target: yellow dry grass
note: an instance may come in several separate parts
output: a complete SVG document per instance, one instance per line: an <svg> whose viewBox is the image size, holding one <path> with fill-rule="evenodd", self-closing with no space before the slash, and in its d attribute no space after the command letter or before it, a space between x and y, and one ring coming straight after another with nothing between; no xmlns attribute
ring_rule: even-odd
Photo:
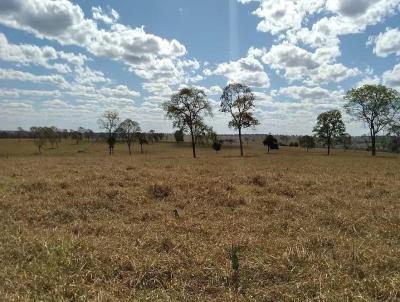
<svg viewBox="0 0 400 302"><path fill-rule="evenodd" d="M209 148L199 148L199 159L192 160L189 145L163 144L145 146L146 154L128 156L124 146L117 146L115 157L107 157L107 148L104 144L86 143L76 147L65 143L57 150L45 150L43 155L36 155L32 142L2 140L0 148L0 301L279 301L400 301L400 158L384 154L372 159L366 152L346 152L335 149L333 156L327 157L321 150L308 153L300 149L283 149L267 155L259 144L246 146L246 158L239 158L237 148L225 148L218 155ZM233 246L239 249L239 268L237 281L231 266L229 251Z"/></svg>

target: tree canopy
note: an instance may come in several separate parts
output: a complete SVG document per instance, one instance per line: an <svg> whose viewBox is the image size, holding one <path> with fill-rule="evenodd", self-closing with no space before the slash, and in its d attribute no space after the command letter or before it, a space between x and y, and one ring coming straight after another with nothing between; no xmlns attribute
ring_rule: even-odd
<svg viewBox="0 0 400 302"><path fill-rule="evenodd" d="M238 83L234 83L230 84L224 88L221 98L221 104L220 111L225 113L229 113L232 118L228 124L229 128L233 128L238 131L240 147L241 156L243 156L242 129L247 128L254 127L259 125L259 121L254 117L254 111L253 113L255 97L251 90L248 86Z"/></svg>
<svg viewBox="0 0 400 302"><path fill-rule="evenodd" d="M211 106L204 91L196 88L191 87L181 89L179 92L172 95L170 100L163 104L163 108L166 113L166 117L172 120L173 124L173 127L189 132L191 136L192 149L194 158L196 158L196 139L205 126L204 117L207 116L212 116L212 111Z"/></svg>
<svg viewBox="0 0 400 302"><path fill-rule="evenodd" d="M372 155L376 155L376 135L383 130L388 128L395 120L398 116L400 109L400 93L393 89L382 85L365 85L358 88L354 88L348 91L344 97L347 102L345 108L348 114L354 117L354 119L364 122L370 130L370 134L372 147Z"/></svg>
<svg viewBox="0 0 400 302"><path fill-rule="evenodd" d="M336 110L331 110L320 114L317 119L317 123L313 130L316 134L319 139L328 147L328 155L330 154L330 150L335 141L345 133L345 125L342 119L341 111L334 109Z"/></svg>

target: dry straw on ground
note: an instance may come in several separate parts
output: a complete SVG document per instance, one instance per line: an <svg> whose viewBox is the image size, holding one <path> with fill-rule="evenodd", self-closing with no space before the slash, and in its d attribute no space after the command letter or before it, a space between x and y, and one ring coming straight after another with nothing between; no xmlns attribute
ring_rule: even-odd
<svg viewBox="0 0 400 302"><path fill-rule="evenodd" d="M336 150L331 158L318 151L308 153L300 149L283 149L268 155L259 145L247 145L245 158L237 157L238 150L225 148L218 155L210 149L199 149L199 159L192 160L189 147L172 144L148 145L144 156L137 153L130 157L123 146L117 146L115 157L108 157L105 145L88 143L78 146L62 145L59 150L45 150L43 156L33 155L35 151L30 142L2 141L0 146L0 296L2 301L113 301L118 300L143 301L400 301L400 188L399 184L400 158L386 154L372 159L367 153ZM238 269L233 260L232 247L237 251Z"/></svg>

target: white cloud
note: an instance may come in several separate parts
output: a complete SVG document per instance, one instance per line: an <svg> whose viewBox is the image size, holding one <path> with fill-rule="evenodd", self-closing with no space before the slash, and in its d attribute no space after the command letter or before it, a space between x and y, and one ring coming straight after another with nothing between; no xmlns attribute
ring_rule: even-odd
<svg viewBox="0 0 400 302"><path fill-rule="evenodd" d="M119 18L119 14L113 9L108 8L110 9L109 10L108 15L105 11L104 13L102 9L99 5L98 7L92 7L92 13L93 19L102 21L103 22L106 24L112 24L116 22Z"/></svg>
<svg viewBox="0 0 400 302"><path fill-rule="evenodd" d="M117 23L112 24L110 30L99 29L94 20L86 18L80 6L66 0L1 0L0 5L0 23L9 27L27 31L39 38L44 38L58 41L61 45L77 45L84 48L96 56L108 58L124 62L141 77L143 73L143 67L151 63L154 70L158 67L157 60L167 59L174 60L186 54L186 48L176 40L167 40L155 35L146 33L143 28L133 28ZM161 64L161 68L165 68L165 65Z"/></svg>
<svg viewBox="0 0 400 302"><path fill-rule="evenodd" d="M392 70L387 70L389 71L384 72L382 76L384 84L395 88L400 89L400 64L398 64L394 66Z"/></svg>
<svg viewBox="0 0 400 302"><path fill-rule="evenodd" d="M249 54L247 57L239 59L239 60L226 63L222 63L217 66L215 70L212 71L208 69L205 70L205 75L220 75L226 77L229 83L238 82L251 86L256 87L261 87L266 88L270 86L270 82L269 78L267 74L264 70L264 68L260 61L253 56Z"/></svg>
<svg viewBox="0 0 400 302"><path fill-rule="evenodd" d="M77 65L83 65L87 59L87 57L81 54L78 55L61 51L59 52L52 47L48 46L39 47L39 46L27 44L14 44L10 43L4 34L0 32L0 60L11 62L13 62L19 65L36 65L55 70L61 73L68 73L72 71L69 65L65 63L57 63L56 60L62 60L70 64Z"/></svg>
<svg viewBox="0 0 400 302"><path fill-rule="evenodd" d="M64 88L68 87L69 83L60 75L36 75L28 72L24 72L12 69L4 69L0 68L0 79L4 80L25 81L29 82L46 84L50 84Z"/></svg>
<svg viewBox="0 0 400 302"><path fill-rule="evenodd" d="M388 27L385 32L380 34L376 37L369 37L369 44L375 44L373 51L377 56L382 57L386 57L391 54L395 54L399 56L400 54L400 30L396 28L392 29Z"/></svg>

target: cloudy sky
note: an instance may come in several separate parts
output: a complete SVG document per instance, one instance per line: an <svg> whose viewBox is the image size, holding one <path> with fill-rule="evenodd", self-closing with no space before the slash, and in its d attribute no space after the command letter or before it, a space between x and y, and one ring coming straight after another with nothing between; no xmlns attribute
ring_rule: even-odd
<svg viewBox="0 0 400 302"><path fill-rule="evenodd" d="M400 0L137 0L133 1L119 0L108 1L92 0L71 1L65 0L0 0L0 128L12 130L20 126L27 128L33 125L53 125L63 128L74 129L80 126L97 129L96 119L105 109L117 109L124 118L129 117L140 122L144 130L171 131L170 122L165 119L160 104L179 88L188 85L204 88L214 107L214 119L210 122L218 132L228 133L227 117L218 112L219 99L223 86L231 82L240 82L251 86L257 96L256 114L262 124L252 133L310 134L318 113L333 108L342 108L345 90L366 83L382 83L400 90ZM363 134L367 130L345 116L350 134Z"/></svg>

